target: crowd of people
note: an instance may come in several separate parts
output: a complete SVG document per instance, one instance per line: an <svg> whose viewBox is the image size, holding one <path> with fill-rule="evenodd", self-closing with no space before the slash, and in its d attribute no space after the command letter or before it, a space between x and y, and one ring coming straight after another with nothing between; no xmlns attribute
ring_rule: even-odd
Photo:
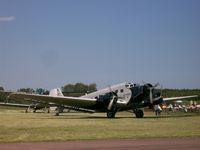
<svg viewBox="0 0 200 150"><path fill-rule="evenodd" d="M180 112L178 111L187 112L185 113L190 112L199 112L200 114L200 104L196 104L198 103L195 101L190 101L190 103L188 104L183 104L182 102L178 102L170 103L169 104L165 103L161 105L155 105L154 108L156 116L160 115L161 112L171 112L169 111L176 112Z"/></svg>

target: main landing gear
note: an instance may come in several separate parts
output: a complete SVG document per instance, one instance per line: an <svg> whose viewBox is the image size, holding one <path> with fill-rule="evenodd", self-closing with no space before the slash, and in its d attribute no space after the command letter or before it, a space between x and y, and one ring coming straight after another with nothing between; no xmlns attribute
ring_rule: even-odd
<svg viewBox="0 0 200 150"><path fill-rule="evenodd" d="M144 117L144 113L143 110L139 109L134 109L133 111L135 114L136 118L143 118Z"/></svg>
<svg viewBox="0 0 200 150"><path fill-rule="evenodd" d="M63 113L64 109L65 108L61 106L61 108L59 105L57 108L56 106L55 112L55 116L59 116L59 113Z"/></svg>
<svg viewBox="0 0 200 150"><path fill-rule="evenodd" d="M138 118L143 118L144 117L144 113L143 110L139 109L134 109L133 111L137 119ZM107 113L107 118L115 118L115 115L117 111L117 109L112 109L114 110L108 110Z"/></svg>
<svg viewBox="0 0 200 150"><path fill-rule="evenodd" d="M115 115L117 111L118 110L114 109L112 110L108 110L107 113L107 118L115 118Z"/></svg>
<svg viewBox="0 0 200 150"><path fill-rule="evenodd" d="M109 103L107 107L107 118L115 118L115 115L118 109L117 107L117 103L118 97L116 93L111 93L113 94Z"/></svg>

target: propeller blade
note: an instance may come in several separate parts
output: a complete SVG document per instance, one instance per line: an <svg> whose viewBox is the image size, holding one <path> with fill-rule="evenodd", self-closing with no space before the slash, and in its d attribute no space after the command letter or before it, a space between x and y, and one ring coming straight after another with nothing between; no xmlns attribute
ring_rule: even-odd
<svg viewBox="0 0 200 150"><path fill-rule="evenodd" d="M109 87L111 95L112 93L112 98L109 103L107 109L110 110L111 110L115 101L116 101L116 103L118 98L117 93L113 92L110 86Z"/></svg>
<svg viewBox="0 0 200 150"><path fill-rule="evenodd" d="M112 92L113 96L112 94L112 98L107 108L109 110L111 110L113 106L114 103L115 105L116 101L117 103L118 97L116 93Z"/></svg>
<svg viewBox="0 0 200 150"><path fill-rule="evenodd" d="M113 105L114 99L113 97L109 104L107 108L109 110L111 110Z"/></svg>
<svg viewBox="0 0 200 150"><path fill-rule="evenodd" d="M152 86L150 89L150 102L152 105L153 101L153 97L152 90Z"/></svg>

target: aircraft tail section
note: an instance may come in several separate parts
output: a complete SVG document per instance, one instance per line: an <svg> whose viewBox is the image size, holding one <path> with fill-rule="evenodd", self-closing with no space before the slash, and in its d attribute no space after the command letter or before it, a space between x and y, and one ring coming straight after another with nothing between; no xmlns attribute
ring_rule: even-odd
<svg viewBox="0 0 200 150"><path fill-rule="evenodd" d="M49 94L51 96L64 96L60 88L55 88L57 89L52 89Z"/></svg>

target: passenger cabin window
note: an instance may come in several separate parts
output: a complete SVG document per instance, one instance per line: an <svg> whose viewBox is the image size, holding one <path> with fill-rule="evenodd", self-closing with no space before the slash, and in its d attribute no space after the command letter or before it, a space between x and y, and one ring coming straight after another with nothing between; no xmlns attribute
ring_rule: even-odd
<svg viewBox="0 0 200 150"><path fill-rule="evenodd" d="M121 89L120 92L123 93L124 91L125 90Z"/></svg>

